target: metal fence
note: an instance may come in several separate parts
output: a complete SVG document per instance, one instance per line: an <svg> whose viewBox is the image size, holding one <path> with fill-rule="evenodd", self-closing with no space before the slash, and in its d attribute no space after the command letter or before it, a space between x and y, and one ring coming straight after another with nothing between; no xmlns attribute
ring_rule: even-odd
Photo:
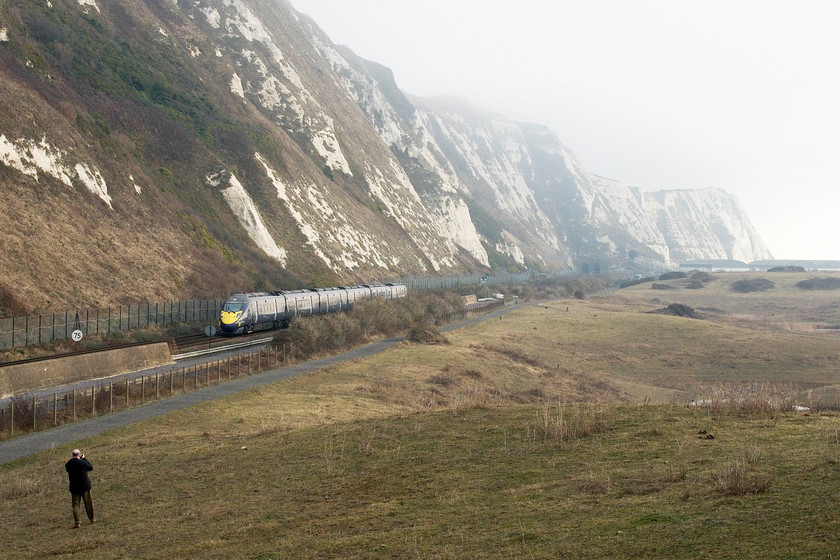
<svg viewBox="0 0 840 560"><path fill-rule="evenodd" d="M519 273L504 273L491 275L481 274L463 275L447 277L422 277L418 276L396 277L387 281L405 284L408 289L433 289L488 284L512 284L530 282L550 277L573 275L575 271L569 270L567 271L557 271L549 273L537 273L530 271Z"/></svg>
<svg viewBox="0 0 840 560"><path fill-rule="evenodd" d="M90 382L87 389L56 392L51 396L40 396L33 394L14 396L0 406L0 441L20 435L77 421L120 411L264 371L272 367L287 363L286 347L273 347L188 367L175 367L159 373L116 381L109 379Z"/></svg>
<svg viewBox="0 0 840 560"><path fill-rule="evenodd" d="M56 314L33 315L22 317L0 319L0 349L43 344L59 340L70 339L73 332L78 330L85 336L102 334L106 335L154 325L162 325L183 322L213 320L217 319L224 300L220 299L211 300L191 300L156 303L150 303L103 308L74 310Z"/></svg>

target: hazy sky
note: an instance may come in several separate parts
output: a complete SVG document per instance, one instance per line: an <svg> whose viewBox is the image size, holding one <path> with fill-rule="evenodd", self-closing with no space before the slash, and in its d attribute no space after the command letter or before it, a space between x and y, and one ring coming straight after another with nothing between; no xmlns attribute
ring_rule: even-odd
<svg viewBox="0 0 840 560"><path fill-rule="evenodd" d="M459 95L478 108L550 127L590 172L648 190L719 187L735 194L776 258L840 259L840 193L837 188L840 157L840 1L712 1L486 0L425 0L421 3L393 0L291 0L296 9L313 17L335 43L347 45L362 57L390 66L401 89L418 96Z"/></svg>

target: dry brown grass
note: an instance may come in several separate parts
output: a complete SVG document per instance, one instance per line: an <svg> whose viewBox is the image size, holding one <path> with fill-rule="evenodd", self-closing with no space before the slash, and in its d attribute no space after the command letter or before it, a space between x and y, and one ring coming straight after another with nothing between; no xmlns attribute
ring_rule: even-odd
<svg viewBox="0 0 840 560"><path fill-rule="evenodd" d="M758 465L762 454L761 449L755 446L748 446L741 450L739 456L718 467L713 475L712 482L716 490L727 495L739 495L764 492L772 485L772 476L758 472Z"/></svg>
<svg viewBox="0 0 840 560"><path fill-rule="evenodd" d="M723 383L714 385L696 391L696 397L693 403L709 410L714 418L720 418L728 414L734 414L756 419L776 420L780 414L794 410L797 405L799 393L793 385L789 384L761 383Z"/></svg>
<svg viewBox="0 0 840 560"><path fill-rule="evenodd" d="M2 486L0 490L0 496L4 500L14 500L42 494L46 491L46 486L47 482L43 476L25 476L18 478L12 478L8 484Z"/></svg>
<svg viewBox="0 0 840 560"><path fill-rule="evenodd" d="M555 444L561 445L603 432L608 428L610 411L608 406L595 403L574 404L570 405L564 402L544 404L539 413L535 431Z"/></svg>

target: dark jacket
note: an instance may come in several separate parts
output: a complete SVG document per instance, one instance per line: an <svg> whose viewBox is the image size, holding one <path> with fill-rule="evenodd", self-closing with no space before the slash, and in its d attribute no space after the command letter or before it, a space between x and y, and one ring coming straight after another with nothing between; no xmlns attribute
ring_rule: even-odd
<svg viewBox="0 0 840 560"><path fill-rule="evenodd" d="M74 494L80 495L91 489L91 483L88 476L88 471L93 470L93 467L87 459L82 459L75 457L65 463L65 468L69 477L69 491Z"/></svg>

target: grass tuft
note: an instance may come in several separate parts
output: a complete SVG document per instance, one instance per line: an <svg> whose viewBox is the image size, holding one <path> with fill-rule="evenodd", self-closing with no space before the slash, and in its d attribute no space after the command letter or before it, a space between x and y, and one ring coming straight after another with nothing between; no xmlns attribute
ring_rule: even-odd
<svg viewBox="0 0 840 560"><path fill-rule="evenodd" d="M777 420L781 413L795 410L797 395L795 388L786 384L764 383L724 383L713 385L697 392L703 396L694 399L693 404L706 408L710 411L713 417L718 419L728 415L737 415L757 419Z"/></svg>
<svg viewBox="0 0 840 560"><path fill-rule="evenodd" d="M543 436L554 444L562 445L582 438L603 432L607 429L607 421L605 417L605 407L597 404L576 404L570 405L560 402L555 404L547 403L541 408L538 417L538 429Z"/></svg>
<svg viewBox="0 0 840 560"><path fill-rule="evenodd" d="M716 490L726 495L740 495L764 492L771 486L772 480L771 476L757 472L757 465L761 457L761 451L758 447L752 446L742 450L740 456L719 467L713 474L713 484Z"/></svg>
<svg viewBox="0 0 840 560"><path fill-rule="evenodd" d="M0 495L5 500L13 500L26 497L43 494L45 490L45 485L44 480L36 477L21 477L19 478L13 478L8 485L4 486Z"/></svg>

